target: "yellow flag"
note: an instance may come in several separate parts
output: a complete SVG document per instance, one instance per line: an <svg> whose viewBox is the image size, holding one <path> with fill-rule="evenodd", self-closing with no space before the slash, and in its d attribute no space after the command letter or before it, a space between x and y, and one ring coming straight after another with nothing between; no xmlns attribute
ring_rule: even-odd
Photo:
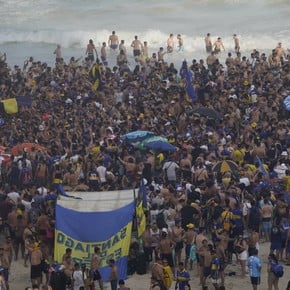
<svg viewBox="0 0 290 290"><path fill-rule="evenodd" d="M140 203L136 208L137 225L138 233L138 237L140 237L143 233L145 231L146 223L146 219L142 204L142 202L140 202Z"/></svg>
<svg viewBox="0 0 290 290"><path fill-rule="evenodd" d="M2 100L3 106L4 104L4 109L7 114L14 114L18 112L18 106L16 98L12 98L8 99Z"/></svg>

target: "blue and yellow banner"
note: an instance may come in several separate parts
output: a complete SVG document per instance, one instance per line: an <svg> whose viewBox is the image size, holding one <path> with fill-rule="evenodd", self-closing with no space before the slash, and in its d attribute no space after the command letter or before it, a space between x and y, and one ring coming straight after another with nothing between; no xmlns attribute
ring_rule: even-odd
<svg viewBox="0 0 290 290"><path fill-rule="evenodd" d="M63 255L67 247L72 249L72 256L74 261L83 264L90 268L91 262L95 247L101 248L100 259L100 272L104 281L107 281L110 274L110 268L108 265L108 259L115 259L118 270L118 279L127 279L127 268L128 256L131 238L132 222L134 211L134 201L122 207L114 210L100 212L90 211L86 208L82 208L82 200L78 200L78 210L64 207L64 202L56 205L56 220L55 243L55 248L54 259L61 263Z"/></svg>
<svg viewBox="0 0 290 290"><path fill-rule="evenodd" d="M137 226L138 236L139 237L141 237L145 230L146 226L146 218L143 207L142 202L142 200L136 207Z"/></svg>

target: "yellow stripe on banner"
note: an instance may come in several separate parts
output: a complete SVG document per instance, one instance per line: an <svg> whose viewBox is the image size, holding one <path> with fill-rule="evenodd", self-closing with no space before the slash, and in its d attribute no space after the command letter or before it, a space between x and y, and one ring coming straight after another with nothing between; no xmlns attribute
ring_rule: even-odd
<svg viewBox="0 0 290 290"><path fill-rule="evenodd" d="M146 224L146 219L142 204L142 202L140 202L140 204L136 207L136 211L138 230L138 237L142 237L141 236L145 230Z"/></svg>
<svg viewBox="0 0 290 290"><path fill-rule="evenodd" d="M62 262L62 257L65 252L66 248L71 248L73 261L76 263L90 265L92 257L94 253L94 247L100 247L101 251L100 256L100 267L104 267L108 265L108 260L113 259L117 260L123 257L128 256L131 239L132 221L124 227L109 239L105 241L85 242L74 239L63 232L59 230L55 230L55 239L54 260L60 263ZM92 228L88 227L88 231L92 231Z"/></svg>
<svg viewBox="0 0 290 290"><path fill-rule="evenodd" d="M3 106L4 104L4 109L7 114L14 114L18 112L18 106L16 98L12 98L8 99L2 100Z"/></svg>

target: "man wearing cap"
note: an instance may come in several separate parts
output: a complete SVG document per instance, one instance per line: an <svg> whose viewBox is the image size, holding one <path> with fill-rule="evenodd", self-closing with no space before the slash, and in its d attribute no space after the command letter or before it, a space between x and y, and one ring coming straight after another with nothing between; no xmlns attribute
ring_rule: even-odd
<svg viewBox="0 0 290 290"><path fill-rule="evenodd" d="M186 257L185 262L185 267L187 268L188 261L190 256L190 251L192 243L194 242L197 235L195 231L194 230L194 224L190 223L186 225L187 230L184 234L184 238L183 238L185 245L185 253Z"/></svg>

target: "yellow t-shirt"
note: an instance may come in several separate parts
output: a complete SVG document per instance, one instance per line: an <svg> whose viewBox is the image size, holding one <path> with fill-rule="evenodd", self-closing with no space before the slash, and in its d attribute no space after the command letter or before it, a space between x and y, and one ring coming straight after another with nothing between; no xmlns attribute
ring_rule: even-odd
<svg viewBox="0 0 290 290"><path fill-rule="evenodd" d="M165 286L169 289L171 287L172 283L172 272L170 266L165 266L163 267L164 275L164 282Z"/></svg>

